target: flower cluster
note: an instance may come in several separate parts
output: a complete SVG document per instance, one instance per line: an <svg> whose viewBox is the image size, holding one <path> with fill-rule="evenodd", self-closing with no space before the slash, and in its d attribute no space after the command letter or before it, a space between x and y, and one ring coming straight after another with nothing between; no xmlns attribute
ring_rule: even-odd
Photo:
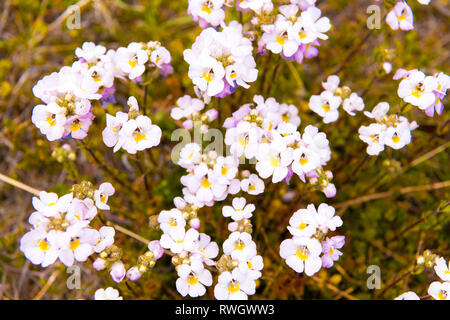
<svg viewBox="0 0 450 320"><path fill-rule="evenodd" d="M431 264L431 266L434 266L434 270L436 274L443 282L435 281L431 283L428 289L428 293L433 299L438 300L450 300L450 263L447 263L444 257L437 257L432 254L428 258L434 258L433 261L426 261L427 259L423 257L420 257L418 263L419 265L424 264ZM395 298L395 300L420 300L420 297L414 292L408 291Z"/></svg>
<svg viewBox="0 0 450 320"><path fill-rule="evenodd" d="M342 104L344 110L351 116L355 116L355 111L362 111L365 107L363 99L354 92L352 93L350 89L346 86L339 87L340 80L337 75L332 75L328 77L326 82L322 82L322 86L325 90L319 95L312 95L309 102L309 108L323 118L323 123L330 123L336 121L339 117L339 108Z"/></svg>
<svg viewBox="0 0 450 320"><path fill-rule="evenodd" d="M75 53L78 58L71 67L66 66L38 81L33 88L33 94L45 103L33 107L32 121L50 141L71 137L75 139L82 139L86 137L94 117L92 111L92 101L99 100L104 104L115 101L114 97L115 87L114 82L115 78L128 78L134 81L141 81L141 76L147 68L158 68L161 74L166 75L172 71L170 53L157 42L141 43L130 43L127 47L106 51L105 47L89 42L84 42L81 48L77 48Z"/></svg>
<svg viewBox="0 0 450 320"><path fill-rule="evenodd" d="M434 269L437 276L444 282L435 281L431 283L428 289L428 294L432 296L435 300L450 300L450 263L447 263L443 257L439 257L441 258L436 259Z"/></svg>
<svg viewBox="0 0 450 320"><path fill-rule="evenodd" d="M342 220L339 216L335 216L335 209L327 204L323 203L318 206L317 211L313 204L309 204L306 209L301 209L295 212L289 221L290 225L288 229L293 238L284 240L280 246L280 255L292 269L299 273L305 272L307 276L311 276L319 271L321 267L328 268L332 267L342 254L338 249L342 248L345 243L345 236L340 236L326 237L329 231L334 231L343 224Z"/></svg>
<svg viewBox="0 0 450 320"><path fill-rule="evenodd" d="M25 257L33 263L46 267L54 263L58 258L65 266L72 266L75 261L85 262L94 252L101 253L113 246L115 232L113 228L104 226L97 230L89 226L91 221L97 216L97 209L104 210L110 209L107 204L108 197L114 194L114 189L110 183L103 183L98 190L93 191L90 185L82 184L73 186L73 192L60 197L56 194L43 191L39 192L39 197L33 197L32 202L36 212L32 213L29 219L33 229L24 235L20 242L20 250L24 253Z"/></svg>
<svg viewBox="0 0 450 320"><path fill-rule="evenodd" d="M203 155L201 147L198 143L188 143L181 149L178 164L187 170L188 174L182 177L180 181L185 187L183 189L184 199L189 203L201 207L205 205L212 206L215 201L222 201L230 194L235 194L240 191L241 186L239 181L236 177L238 173L238 160L232 156L218 156L217 151L209 151Z"/></svg>
<svg viewBox="0 0 450 320"><path fill-rule="evenodd" d="M297 174L304 183L307 177L311 178L314 185L320 179L320 189L329 197L333 197L336 192L334 185L328 181L332 178L331 172L326 172L321 168L330 160L331 152L328 141L325 134L318 131L316 127L309 125L305 128L303 134L297 131L300 121L298 110L294 105L280 104L273 98L265 99L257 94L254 98L255 107L250 104L244 105L229 118L225 120L224 126L227 130L225 137L225 144L229 146L231 154L237 158L242 157L256 161L256 169L260 177L264 179L271 177L274 183L284 180L288 182L293 173Z"/></svg>
<svg viewBox="0 0 450 320"><path fill-rule="evenodd" d="M110 114L106 114L106 127L102 133L104 143L109 147L114 147L114 152L115 152L122 148L131 154L156 146L160 143L162 132L160 128L152 123L150 118L144 115L140 115L138 103L135 97L131 96L128 100L129 112L125 113L120 111L114 116Z"/></svg>
<svg viewBox="0 0 450 320"><path fill-rule="evenodd" d="M203 97L207 101L213 96L224 97L234 92L237 87L241 86L245 88L249 87L248 82L254 82L257 78L258 72L255 61L252 54L253 47L251 41L243 36L242 29L242 25L235 21L231 21L227 26L223 26L221 32L211 27L203 30L196 39L191 49L184 50L184 59L189 63L189 70L188 75L192 80L198 95Z"/></svg>
<svg viewBox="0 0 450 320"><path fill-rule="evenodd" d="M442 100L445 98L447 89L450 87L450 77L442 72L437 73L433 76L427 76L422 72L418 70L406 70L401 68L397 70L394 76L394 80L402 79L397 92L400 98L401 98L406 102L418 107L425 112L428 117L433 117L435 112L440 115L443 111L444 107Z"/></svg>
<svg viewBox="0 0 450 320"><path fill-rule="evenodd" d="M223 244L223 249L224 255L217 261L217 267L220 272L217 283L214 289L214 294L217 300L247 300L249 295L255 294L256 285L255 281L262 276L261 271L263 268L263 260L261 256L257 254L256 244L252 239L252 225L249 219L255 209L254 204L246 204L246 199L241 197L232 199L232 206L224 206L221 213L226 217L231 217L234 221L227 226L232 232Z"/></svg>
<svg viewBox="0 0 450 320"><path fill-rule="evenodd" d="M279 12L273 24L263 24L261 27L263 34L258 43L258 51L263 53L266 49L276 54L280 54L286 60L295 60L299 63L303 62L303 58L312 58L318 55L318 50L316 47L320 45L319 39L325 40L329 37L325 34L331 27L328 17L321 17L321 10L314 6L303 7L299 16L299 6L295 4L281 6L278 8Z"/></svg>
<svg viewBox="0 0 450 320"><path fill-rule="evenodd" d="M158 220L159 226L163 233L160 240L160 245L164 248L169 250L173 254L172 261L176 268L179 277L176 282L176 287L179 293L183 296L199 297L204 295L206 291L205 286L212 286L212 274L206 267L216 265L213 260L218 254L218 245L207 235L196 230L200 227L196 212L198 208L185 202L182 198L176 198L174 201L176 208L168 211L162 211L158 216ZM189 225L187 223L188 219Z"/></svg>
<svg viewBox="0 0 450 320"><path fill-rule="evenodd" d="M359 136L361 140L368 144L367 151L368 155L377 155L384 150L385 146L386 145L394 149L400 149L407 145L411 142L411 131L418 127L417 123L414 121L410 123L406 117L395 114L387 115L390 108L389 104L386 102L382 102L375 106L372 112L365 111L364 114L368 117L374 119L377 123L373 123L368 126L361 126L359 129Z"/></svg>
<svg viewBox="0 0 450 320"><path fill-rule="evenodd" d="M171 117L176 120L186 119L183 123L183 127L187 130L191 130L194 126L194 124L197 120L201 125L201 132L205 134L208 130L208 124L218 118L218 112L216 109L212 108L203 113L199 113L204 109L205 105L201 99L193 98L189 95L185 95L177 100L176 107L171 109Z"/></svg>
<svg viewBox="0 0 450 320"><path fill-rule="evenodd" d="M407 2L403 0L397 2L391 11L387 14L386 18L386 22L392 30L397 30L399 29L405 31L414 30L413 17L413 13L412 9L408 6ZM430 2L430 0L418 0L419 3L423 5L428 5Z"/></svg>

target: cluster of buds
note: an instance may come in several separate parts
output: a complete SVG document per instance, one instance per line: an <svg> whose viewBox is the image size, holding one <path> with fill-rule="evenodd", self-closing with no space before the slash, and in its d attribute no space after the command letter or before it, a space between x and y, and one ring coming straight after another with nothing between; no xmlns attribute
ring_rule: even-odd
<svg viewBox="0 0 450 320"><path fill-rule="evenodd" d="M316 170L316 175L310 178L310 182L314 189L316 189L322 191L329 198L334 197L336 194L336 189L335 185L331 182L333 178L333 175L331 171L320 168L320 169Z"/></svg>
<svg viewBox="0 0 450 320"><path fill-rule="evenodd" d="M126 271L124 265L121 261L122 253L121 249L115 245L112 245L99 253L99 257L93 262L93 268L99 271L106 269L110 269L110 274L113 280L118 283L122 281L125 276Z"/></svg>
<svg viewBox="0 0 450 320"><path fill-rule="evenodd" d="M126 274L127 278L131 281L136 281L145 273L154 267L158 259L161 258L164 253L163 249L159 243L160 242L156 240L150 242L148 246L148 250L143 254L139 256L137 264L129 269Z"/></svg>
<svg viewBox="0 0 450 320"><path fill-rule="evenodd" d="M78 184L74 184L72 187L71 191L72 191L75 198L81 199L90 198L94 198L94 195L95 191L92 183L88 181L84 180Z"/></svg>
<svg viewBox="0 0 450 320"><path fill-rule="evenodd" d="M76 158L76 153L74 152L69 144L65 144L60 147L55 148L51 155L56 161L60 163L64 163L70 161L74 161Z"/></svg>

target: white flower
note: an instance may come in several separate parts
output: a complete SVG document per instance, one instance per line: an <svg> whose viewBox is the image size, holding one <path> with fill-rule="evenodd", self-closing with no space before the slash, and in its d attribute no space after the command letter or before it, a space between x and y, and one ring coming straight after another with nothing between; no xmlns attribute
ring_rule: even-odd
<svg viewBox="0 0 450 320"><path fill-rule="evenodd" d="M161 237L160 243L162 247L166 249L170 249L175 254L182 252L184 250L189 252L194 250L197 239L198 241L199 234L197 230L191 228L187 231L183 228L177 228L175 229L171 229L168 233L164 233Z"/></svg>
<svg viewBox="0 0 450 320"><path fill-rule="evenodd" d="M223 249L225 254L230 255L232 259L239 260L248 260L256 255L256 246L255 241L254 243L250 234L245 232L237 232L237 231L230 234L227 240L223 244Z"/></svg>
<svg viewBox="0 0 450 320"><path fill-rule="evenodd" d="M231 217L233 220L238 221L244 219L248 219L252 217L252 213L255 209L255 206L252 204L247 204L246 206L246 202L245 198L241 197L239 198L234 198L232 201L232 207L230 206L225 206L222 208L222 212L225 218L226 217Z"/></svg>
<svg viewBox="0 0 450 320"><path fill-rule="evenodd" d="M323 122L326 123L334 122L338 119L339 115L338 109L342 101L341 97L334 96L332 92L328 91L324 91L319 95L312 95L310 99L309 104L310 109L316 113L323 118Z"/></svg>
<svg viewBox="0 0 450 320"><path fill-rule="evenodd" d="M442 280L443 281L450 281L450 262L448 265L446 262L443 256L438 259L436 259L436 264L434 267L434 269L436 273Z"/></svg>
<svg viewBox="0 0 450 320"><path fill-rule="evenodd" d="M58 236L58 239L61 250L59 253L59 259L64 265L68 266L72 266L75 260L82 262L86 261L89 256L94 253L93 247L99 240L99 232L94 229L88 229L88 228L80 230L77 225L71 225L66 231L66 232Z"/></svg>
<svg viewBox="0 0 450 320"><path fill-rule="evenodd" d="M238 161L235 157L231 156L225 157L221 156L216 159L216 164L215 164L213 169L216 175L220 177L219 179L220 179L225 182L231 180L235 178L238 172L238 165L239 165Z"/></svg>
<svg viewBox="0 0 450 320"><path fill-rule="evenodd" d="M300 209L293 214L289 221L290 225L287 227L290 232L293 236L300 237L310 237L315 234L316 230L318 226L318 220L316 217L317 213L313 204L307 205L307 209Z"/></svg>
<svg viewBox="0 0 450 320"><path fill-rule="evenodd" d="M256 285L254 280L253 280L245 274L242 274L239 270L239 268L235 268L232 272L227 271L220 274L217 284L214 289L214 295L216 299L221 300L248 300L248 295L252 295L255 293Z"/></svg>
<svg viewBox="0 0 450 320"><path fill-rule="evenodd" d="M401 122L395 127L391 127L387 128L383 137L384 143L394 149L399 149L403 147L411 142L411 130L409 122Z"/></svg>
<svg viewBox="0 0 450 320"><path fill-rule="evenodd" d="M239 269L242 274L247 274L250 279L255 280L261 277L262 276L261 271L262 270L264 265L263 262L263 258L259 255L257 255L247 261L240 261L239 264Z"/></svg>
<svg viewBox="0 0 450 320"><path fill-rule="evenodd" d="M272 0L242 0L240 1L239 2L239 7L243 9L249 9L259 14L263 13L270 13L273 9L273 5Z"/></svg>
<svg viewBox="0 0 450 320"><path fill-rule="evenodd" d="M312 42L317 39L327 40L328 36L324 33L331 29L331 25L327 17L321 17L321 10L316 7L312 6L306 10L301 13L301 16L294 25L294 28L297 41L303 44L307 44Z"/></svg>
<svg viewBox="0 0 450 320"><path fill-rule="evenodd" d="M292 167L293 172L300 176L301 176L321 166L320 155L311 148L301 147L294 150L293 154L293 158Z"/></svg>
<svg viewBox="0 0 450 320"><path fill-rule="evenodd" d="M344 100L343 104L343 108L346 112L352 116L355 116L355 110L358 111L362 111L365 107L363 99L359 97L357 93L352 93L349 97Z"/></svg>
<svg viewBox="0 0 450 320"><path fill-rule="evenodd" d="M242 190L250 194L255 195L260 194L264 192L265 186L263 180L261 180L256 174L252 174L247 178L243 179L241 182L241 186Z"/></svg>
<svg viewBox="0 0 450 320"><path fill-rule="evenodd" d="M279 182L287 176L288 172L288 167L292 162L292 149L279 150L273 145L264 144L260 146L259 154L257 156L258 161L256 165L256 169L258 173L261 178L265 179L272 176L272 182L274 183ZM279 147L283 146L276 146Z"/></svg>
<svg viewBox="0 0 450 320"><path fill-rule="evenodd" d="M294 270L299 273L305 272L309 276L311 276L320 270L322 263L320 256L322 249L320 242L316 239L303 237L299 238L296 237L292 239L287 239L282 242L280 246L280 256L285 259L287 264Z"/></svg>
<svg viewBox="0 0 450 320"><path fill-rule="evenodd" d="M201 162L201 147L199 144L195 143L188 143L181 149L180 153L180 157L178 161L178 165L189 170L193 169L193 167Z"/></svg>
<svg viewBox="0 0 450 320"><path fill-rule="evenodd" d="M442 283L437 281L431 283L428 289L428 294L431 295L434 299L439 300L450 300L450 282L446 282Z"/></svg>
<svg viewBox="0 0 450 320"><path fill-rule="evenodd" d="M190 95L186 95L178 99L176 103L177 107L172 108L170 116L175 120L179 120L183 118L190 118L193 114L197 113L202 110L205 106L202 100L196 98L192 98Z"/></svg>
<svg viewBox="0 0 450 320"><path fill-rule="evenodd" d="M390 108L390 107L389 103L385 102L380 102L373 108L372 112L366 111L364 111L364 114L368 117L374 119L378 121L381 121L385 115L386 115Z"/></svg>
<svg viewBox="0 0 450 320"><path fill-rule="evenodd" d="M145 64L148 60L148 55L146 51L142 49L142 45L140 43L132 42L126 47L120 47L117 51L115 55L115 62L117 67L121 73L125 74L132 80L140 76L144 73L145 69Z"/></svg>
<svg viewBox="0 0 450 320"><path fill-rule="evenodd" d="M177 290L183 297L187 295L191 297L196 297L203 296L206 291L205 286L212 286L212 276L210 272L206 269L204 269L202 264L197 265L195 264L187 265L189 264L183 264L177 267L177 272L179 277L176 282L176 286Z"/></svg>
<svg viewBox="0 0 450 320"><path fill-rule="evenodd" d="M129 153L134 154L139 151L156 146L160 143L162 132L160 128L152 123L149 117L143 115L139 115L136 119L131 119L124 123L122 129L119 133L119 141L116 145L113 151L117 151L121 147Z"/></svg>
<svg viewBox="0 0 450 320"><path fill-rule="evenodd" d="M368 155L377 155L384 150L384 129L383 125L377 123L373 123L368 126L361 126L359 129L359 135L360 139L368 144L367 151Z"/></svg>
<svg viewBox="0 0 450 320"><path fill-rule="evenodd" d="M399 97L404 99L404 101L418 107L423 110L427 108L435 102L435 96L433 92L437 87L437 83L435 78L431 76L426 76L422 71L416 71L411 74L407 78L402 80L399 85L398 92Z"/></svg>
<svg viewBox="0 0 450 320"><path fill-rule="evenodd" d="M110 147L114 147L118 143L119 139L119 133L122 128L124 123L128 122L128 114L123 112L117 112L115 116L109 115L111 114L106 114L106 127L102 133L103 140L106 146Z"/></svg>
<svg viewBox="0 0 450 320"><path fill-rule="evenodd" d="M340 78L336 75L330 75L329 77L328 75L327 81L323 82L322 83L322 87L327 91L334 93L339 86L340 80Z"/></svg>
<svg viewBox="0 0 450 320"><path fill-rule="evenodd" d="M48 193L45 191L40 191L39 194L39 198L35 197L32 198L32 203L34 208L45 216L50 217L56 216L60 212L66 212L69 206L69 205L73 198L73 194L71 193L58 198L57 194L53 193Z"/></svg>
<svg viewBox="0 0 450 320"><path fill-rule="evenodd" d="M168 211L165 210L160 212L159 216L158 217L158 222L160 223L160 227L163 232L166 233L170 232L171 229L176 228L184 228L186 224L186 222L184 218L182 212L177 209L172 209Z"/></svg>
<svg viewBox="0 0 450 320"><path fill-rule="evenodd" d="M298 50L299 44L296 39L289 35L288 31L291 26L291 22L278 19L277 20L274 25L265 25L262 27L264 32L261 41L265 44L267 49L276 54L282 53L285 57L290 57L294 55Z"/></svg>
<svg viewBox="0 0 450 320"><path fill-rule="evenodd" d="M402 294L396 298L394 299L397 300L420 300L420 297L415 293L411 291L409 291Z"/></svg>
<svg viewBox="0 0 450 320"><path fill-rule="evenodd" d="M211 25L215 27L220 25L224 21L225 17L225 13L223 9L224 0L189 0L188 13L192 15L195 21L200 18L204 20Z"/></svg>
<svg viewBox="0 0 450 320"><path fill-rule="evenodd" d="M83 58L86 62L91 63L95 63L105 54L106 50L105 46L97 45L93 42L84 42L81 48L77 48L75 51L76 56L79 58Z"/></svg>
<svg viewBox="0 0 450 320"><path fill-rule="evenodd" d="M109 287L105 289L98 289L95 293L95 300L123 300L123 297L121 297L118 291L118 290Z"/></svg>
<svg viewBox="0 0 450 320"><path fill-rule="evenodd" d="M49 141L53 141L62 138L64 133L64 126L66 122L66 118L64 113L64 109L60 107L55 103L51 103L47 105L38 105L33 108L32 119L32 123L39 129L41 133L45 135Z"/></svg>
<svg viewBox="0 0 450 320"><path fill-rule="evenodd" d="M94 198L96 206L100 209L104 210L108 210L110 209L109 205L107 205L108 198L115 193L115 190L111 183L105 182L107 183L102 183L99 187L99 189L94 192Z"/></svg>
<svg viewBox="0 0 450 320"><path fill-rule="evenodd" d="M56 239L53 234L48 234L42 229L36 229L27 233L21 238L20 243L20 250L24 253L25 257L29 260L34 264L39 264L43 267L46 267L54 263L58 257L59 253L59 247L57 243Z"/></svg>
<svg viewBox="0 0 450 320"><path fill-rule="evenodd" d="M219 249L219 248L216 242L211 241L211 237L203 233L200 233L199 238L199 240L197 244L196 250L201 254L202 260L206 265L213 265L214 263L213 259L218 255Z"/></svg>
<svg viewBox="0 0 450 320"><path fill-rule="evenodd" d="M328 232L328 230L335 231L337 227L338 227L342 226L343 222L342 220L339 216L335 216L335 209L331 206L325 203L323 203L318 206L316 218L318 226L324 233ZM311 206L314 208L314 205Z"/></svg>
<svg viewBox="0 0 450 320"><path fill-rule="evenodd" d="M97 254L101 252L112 245L114 243L115 229L111 227L104 226L99 229L99 239L98 243L95 244L94 250Z"/></svg>

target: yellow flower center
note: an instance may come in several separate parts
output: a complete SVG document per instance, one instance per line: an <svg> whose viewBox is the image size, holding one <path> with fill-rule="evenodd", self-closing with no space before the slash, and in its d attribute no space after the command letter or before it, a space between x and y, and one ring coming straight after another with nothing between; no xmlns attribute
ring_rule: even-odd
<svg viewBox="0 0 450 320"><path fill-rule="evenodd" d="M45 251L49 250L50 248L47 241L45 240L41 240L38 245L40 250Z"/></svg>
<svg viewBox="0 0 450 320"><path fill-rule="evenodd" d="M226 175L228 171L229 170L225 167L224 166L221 170L221 174L224 175Z"/></svg>
<svg viewBox="0 0 450 320"><path fill-rule="evenodd" d="M245 244L240 240L236 242L235 247L236 250L240 250L240 251L244 249L245 248Z"/></svg>
<svg viewBox="0 0 450 320"><path fill-rule="evenodd" d="M56 125L56 122L54 114L53 116L48 116L46 119L46 120L51 127L52 125L52 127Z"/></svg>
<svg viewBox="0 0 450 320"><path fill-rule="evenodd" d="M79 130L82 126L83 125L79 122L75 122L71 124L70 129L71 131L75 132Z"/></svg>
<svg viewBox="0 0 450 320"><path fill-rule="evenodd" d="M138 63L136 58L131 59L129 61L129 65L133 68L135 68L137 66L137 62Z"/></svg>
<svg viewBox="0 0 450 320"><path fill-rule="evenodd" d="M188 284L192 286L193 285L195 285L198 281L198 277L193 276L195 275L190 275L187 280Z"/></svg>
<svg viewBox="0 0 450 320"><path fill-rule="evenodd" d="M299 162L300 162L301 165L306 165L304 164L308 163L308 159L306 158L301 158Z"/></svg>
<svg viewBox="0 0 450 320"><path fill-rule="evenodd" d="M239 284L237 284L230 282L231 283L227 286L229 287L227 288L230 293L232 293L232 294L237 292L238 290L239 292Z"/></svg>
<svg viewBox="0 0 450 320"><path fill-rule="evenodd" d="M212 184L206 177L205 179L201 181L201 186L204 188L209 188Z"/></svg>
<svg viewBox="0 0 450 320"><path fill-rule="evenodd" d="M394 134L393 138L392 136L392 140L394 143L398 143L400 141L400 137L396 134Z"/></svg>
<svg viewBox="0 0 450 320"><path fill-rule="evenodd" d="M239 136L238 141L240 144L240 145L244 146L248 145L248 138L246 137L240 137Z"/></svg>
<svg viewBox="0 0 450 320"><path fill-rule="evenodd" d="M283 45L286 43L286 38L283 36L279 37L281 36L277 36L276 41L278 44Z"/></svg>
<svg viewBox="0 0 450 320"><path fill-rule="evenodd" d="M307 260L308 258L308 253L306 249L302 249L302 250L297 249L296 254L299 259L303 260Z"/></svg>
<svg viewBox="0 0 450 320"><path fill-rule="evenodd" d="M253 185L249 185L248 190L251 191L255 191L256 189L257 188Z"/></svg>
<svg viewBox="0 0 450 320"><path fill-rule="evenodd" d="M146 135L139 132L137 132L136 134L135 132L134 139L137 142L139 142L145 139L146 137Z"/></svg>
<svg viewBox="0 0 450 320"><path fill-rule="evenodd" d="M331 256L332 254L333 256L334 250L334 248L332 247L331 246L329 251Z"/></svg>
<svg viewBox="0 0 450 320"><path fill-rule="evenodd" d="M270 163L272 167L276 168L280 166L279 159L275 157L271 156L270 159Z"/></svg>
<svg viewBox="0 0 450 320"><path fill-rule="evenodd" d="M210 72L206 73L204 72L202 76L208 83L212 81L213 79L212 73Z"/></svg>
<svg viewBox="0 0 450 320"><path fill-rule="evenodd" d="M298 228L301 230L304 230L307 226L307 224L302 222L302 224L301 222Z"/></svg>
<svg viewBox="0 0 450 320"><path fill-rule="evenodd" d="M330 106L328 104L324 104L323 103L322 108L325 112L329 112L330 110Z"/></svg>
<svg viewBox="0 0 450 320"><path fill-rule="evenodd" d="M438 294L438 299L441 300L446 300L447 296L447 292L445 290L441 290Z"/></svg>
<svg viewBox="0 0 450 320"><path fill-rule="evenodd" d="M80 240L79 239L75 239L73 240L72 240L70 244L69 249L73 251L74 250L75 250L79 247L80 243Z"/></svg>
<svg viewBox="0 0 450 320"><path fill-rule="evenodd" d="M177 225L176 221L172 218L169 223L170 226L173 227L177 226Z"/></svg>

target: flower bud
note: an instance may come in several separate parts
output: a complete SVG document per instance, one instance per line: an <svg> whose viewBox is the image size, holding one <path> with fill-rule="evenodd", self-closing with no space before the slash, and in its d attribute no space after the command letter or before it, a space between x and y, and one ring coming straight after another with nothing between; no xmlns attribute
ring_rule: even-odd
<svg viewBox="0 0 450 320"><path fill-rule="evenodd" d="M127 278L131 281L135 281L139 279L140 278L142 274L139 269L139 268L135 266L129 269L126 274Z"/></svg>

